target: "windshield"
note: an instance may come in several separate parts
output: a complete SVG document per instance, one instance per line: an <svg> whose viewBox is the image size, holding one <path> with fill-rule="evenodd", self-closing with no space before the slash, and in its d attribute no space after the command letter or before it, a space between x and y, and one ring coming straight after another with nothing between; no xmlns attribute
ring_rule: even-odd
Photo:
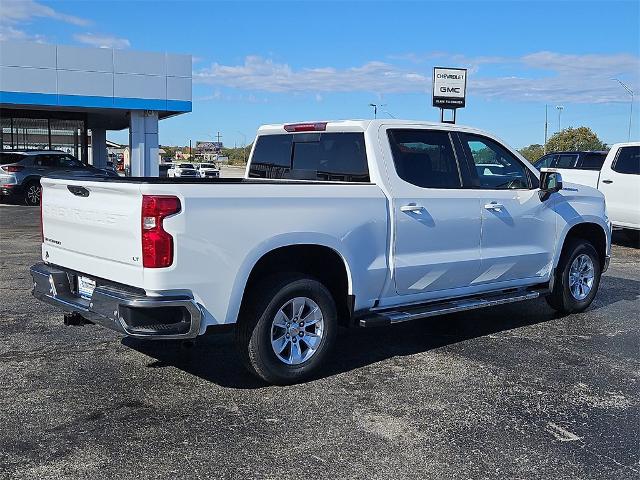
<svg viewBox="0 0 640 480"><path fill-rule="evenodd" d="M215 168L217 167L213 164L202 164L201 163L200 168Z"/></svg>
<svg viewBox="0 0 640 480"><path fill-rule="evenodd" d="M194 166L191 164L182 164L178 166L180 167L178 168L187 169L194 169Z"/></svg>

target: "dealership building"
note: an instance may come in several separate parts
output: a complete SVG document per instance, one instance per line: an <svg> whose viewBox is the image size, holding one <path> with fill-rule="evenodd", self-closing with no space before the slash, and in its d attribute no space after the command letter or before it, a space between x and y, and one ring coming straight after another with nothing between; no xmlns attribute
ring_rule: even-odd
<svg viewBox="0 0 640 480"><path fill-rule="evenodd" d="M131 176L158 176L158 120L192 111L192 61L190 55L56 45L21 42L0 42L0 149L57 149L71 153L83 161L103 168L107 163L106 131L129 129L129 148Z"/></svg>

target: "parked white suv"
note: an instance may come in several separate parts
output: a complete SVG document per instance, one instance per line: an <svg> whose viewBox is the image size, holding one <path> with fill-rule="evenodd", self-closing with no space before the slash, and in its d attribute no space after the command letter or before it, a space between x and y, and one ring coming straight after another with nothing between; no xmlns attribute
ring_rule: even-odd
<svg viewBox="0 0 640 480"><path fill-rule="evenodd" d="M198 171L194 165L190 163L179 163L174 165L168 170L167 175L169 177L173 177L177 178L186 177L196 178L199 177Z"/></svg>
<svg viewBox="0 0 640 480"><path fill-rule="evenodd" d="M515 151L490 134L472 128L414 121L366 120L264 126L259 129L244 179L225 179L176 183L162 178L125 178L95 181L67 179L44 179L42 262L31 267L36 297L128 335L143 338L195 338L211 327L234 324L239 352L249 370L270 383L291 383L309 377L328 357L339 326L378 326L545 296L552 307L561 312L579 312L590 306L609 260L611 232L602 193L588 186L563 184L558 172L540 174Z"/></svg>
<svg viewBox="0 0 640 480"><path fill-rule="evenodd" d="M218 178L220 175L220 171L215 164L209 163L201 163L198 167L199 176L202 178Z"/></svg>

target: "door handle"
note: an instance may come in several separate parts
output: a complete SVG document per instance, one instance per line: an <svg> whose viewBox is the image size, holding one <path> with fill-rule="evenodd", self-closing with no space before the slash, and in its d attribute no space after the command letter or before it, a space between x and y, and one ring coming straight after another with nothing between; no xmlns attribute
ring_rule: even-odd
<svg viewBox="0 0 640 480"><path fill-rule="evenodd" d="M402 206L401 205L400 210L403 212L417 212L422 210L424 208L421 206L419 206L415 204L410 204Z"/></svg>
<svg viewBox="0 0 640 480"><path fill-rule="evenodd" d="M612 182L614 181L607 179L606 180L602 180L603 183L608 184L614 183Z"/></svg>
<svg viewBox="0 0 640 480"><path fill-rule="evenodd" d="M484 208L488 210L499 211L505 207L501 204L496 202L492 202L487 204L486 205L485 203Z"/></svg>

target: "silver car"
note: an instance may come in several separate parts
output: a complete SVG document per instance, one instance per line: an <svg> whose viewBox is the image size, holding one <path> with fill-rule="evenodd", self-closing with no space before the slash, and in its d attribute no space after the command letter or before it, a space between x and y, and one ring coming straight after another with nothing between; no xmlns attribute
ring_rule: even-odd
<svg viewBox="0 0 640 480"><path fill-rule="evenodd" d="M84 163L66 152L53 150L34 150L8 151L0 151L0 197L16 197L24 199L26 205L38 205L40 201L41 190L40 183L40 178L44 176L96 177L113 176L119 176L115 171L107 169L99 169Z"/></svg>

